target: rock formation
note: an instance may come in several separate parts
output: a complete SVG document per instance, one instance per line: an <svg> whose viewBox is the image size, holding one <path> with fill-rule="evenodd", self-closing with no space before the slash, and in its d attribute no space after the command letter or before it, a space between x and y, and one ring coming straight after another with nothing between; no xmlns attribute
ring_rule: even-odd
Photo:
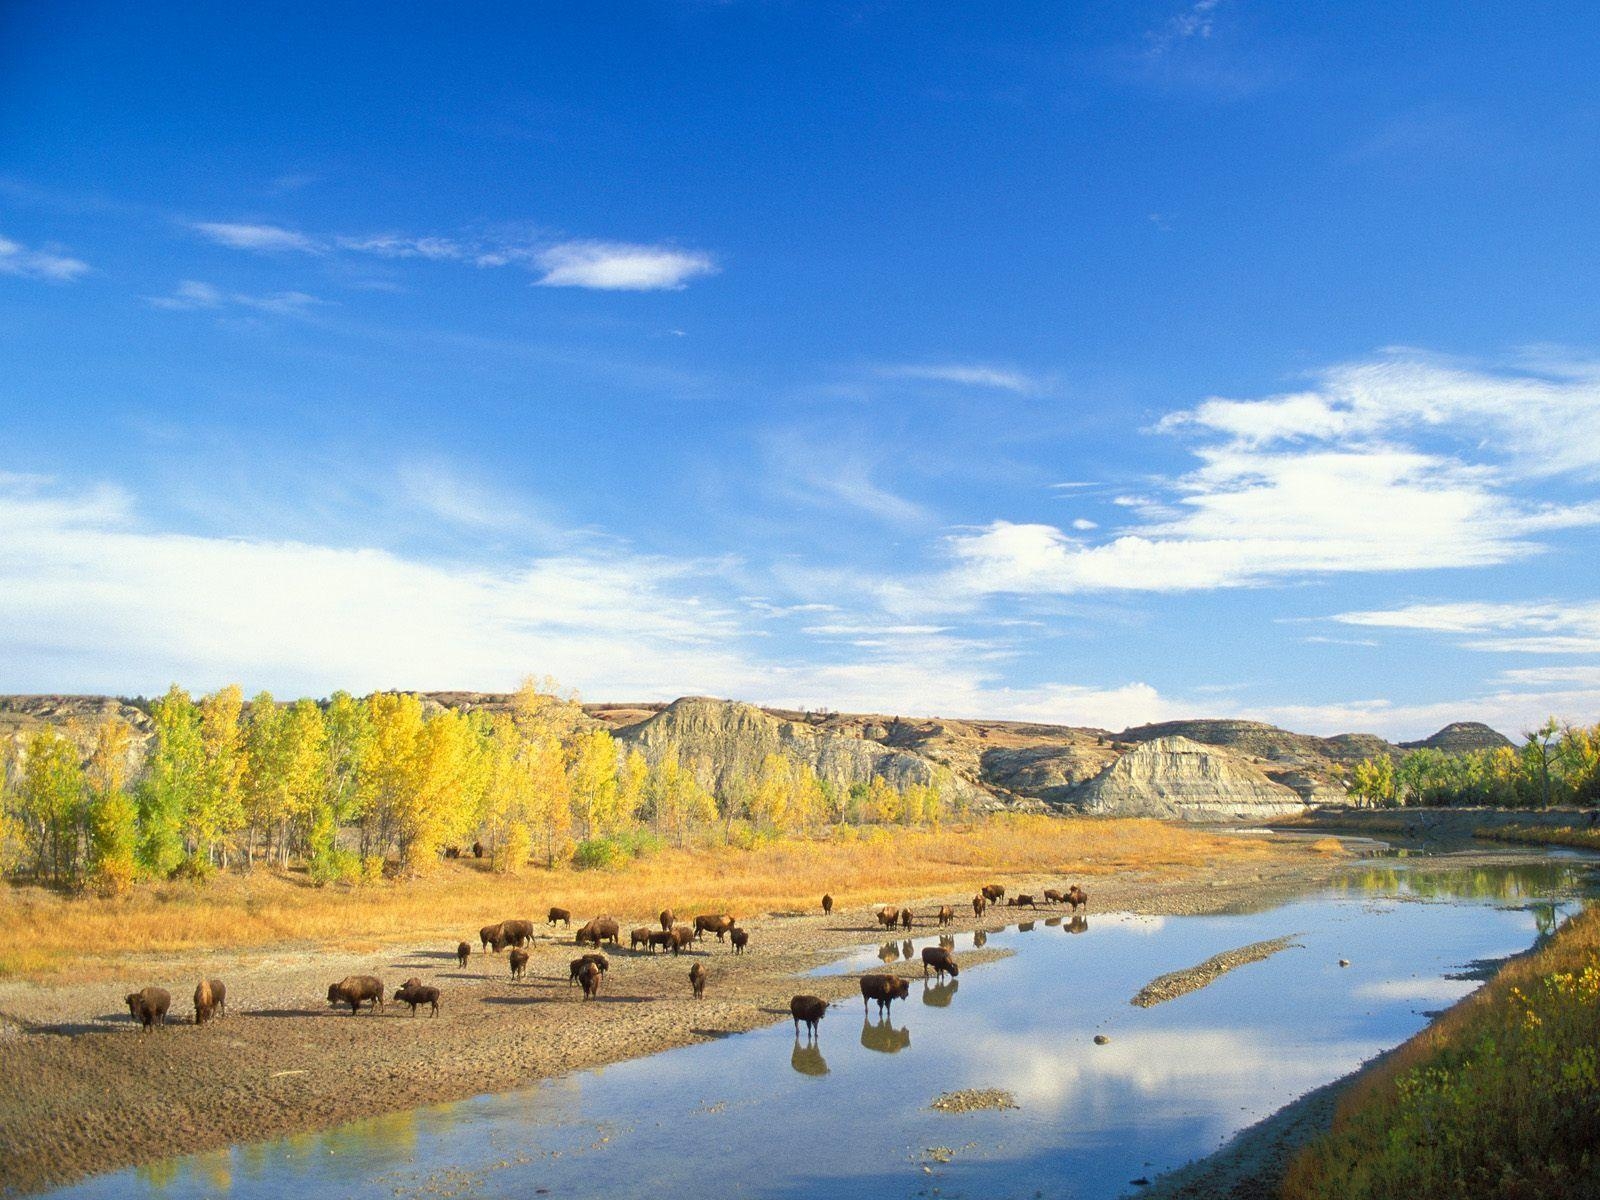
<svg viewBox="0 0 1600 1200"><path fill-rule="evenodd" d="M1459 754L1514 746L1510 739L1482 722L1452 722L1424 740L1398 743L1404 750L1431 749L1453 754Z"/></svg>
<svg viewBox="0 0 1600 1200"><path fill-rule="evenodd" d="M1072 801L1087 812L1212 821L1251 820L1299 813L1306 804L1292 789L1274 782L1242 757L1178 736L1167 736L1141 743L1072 794Z"/></svg>

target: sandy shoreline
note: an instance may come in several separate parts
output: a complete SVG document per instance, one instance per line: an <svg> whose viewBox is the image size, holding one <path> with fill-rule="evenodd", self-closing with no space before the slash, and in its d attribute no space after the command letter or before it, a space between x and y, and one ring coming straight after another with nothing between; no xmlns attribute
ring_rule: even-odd
<svg viewBox="0 0 1600 1200"><path fill-rule="evenodd" d="M566 929L541 929L524 982L511 982L505 955L474 954L463 971L449 942L390 946L368 956L290 947L130 960L124 984L0 984L0 1074L9 1084L0 1101L0 1186L11 1192L36 1191L89 1175L187 1153L327 1127L352 1119L524 1086L534 1081L786 1020L788 997L803 990L852 1004L860 997L853 976L794 978L862 946L884 941L871 909L778 913L746 918L751 951L740 958L710 938L682 957L610 952L613 964L600 1000L581 1004L566 967L577 952ZM1241 870L1224 862L1209 871L1151 882L1136 873L1092 880L1094 908L1176 916L1261 906L1335 876L1349 860L1288 856ZM440 1017L411 1016L397 1003L376 1017L330 1011L324 1000L328 984L352 972L377 974L390 992L413 973L444 990ZM912 904L919 915L915 936L936 933L932 910L949 902L959 915L952 931L997 930L1019 919L1016 910L993 910L976 922L964 893L884 898ZM139 1035L120 1004L123 992L154 983L172 990L177 1024L160 1034ZM228 1020L193 1028L189 995L202 974L227 980L231 1011ZM711 972L704 1001L690 997L688 970L696 961ZM995 873L1015 891L1041 891L1057 881ZM920 964L903 962L885 969L920 976ZM992 955L968 950L961 959L974 966Z"/></svg>

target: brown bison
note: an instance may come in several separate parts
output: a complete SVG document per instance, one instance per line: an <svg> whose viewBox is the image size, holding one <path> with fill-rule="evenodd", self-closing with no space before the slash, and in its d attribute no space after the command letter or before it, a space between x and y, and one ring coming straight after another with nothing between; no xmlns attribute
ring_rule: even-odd
<svg viewBox="0 0 1600 1200"><path fill-rule="evenodd" d="M952 907L948 905L944 905L939 908L937 914L937 922L940 927L947 927L952 923L954 916L954 911Z"/></svg>
<svg viewBox="0 0 1600 1200"><path fill-rule="evenodd" d="M912 910L908 908L902 908L899 915L900 923L904 930L908 930L912 928L913 918Z"/></svg>
<svg viewBox="0 0 1600 1200"><path fill-rule="evenodd" d="M1048 888L1044 890L1043 895L1045 902L1055 904L1061 904L1066 902L1066 894L1060 890Z"/></svg>
<svg viewBox="0 0 1600 1200"><path fill-rule="evenodd" d="M877 910L876 916L880 924L887 929L895 929L899 923L900 917L900 910L893 906L885 906Z"/></svg>
<svg viewBox="0 0 1600 1200"><path fill-rule="evenodd" d="M553 926L560 922L570 929L571 923L571 912L564 908L552 906L548 911L547 918L547 925Z"/></svg>
<svg viewBox="0 0 1600 1200"><path fill-rule="evenodd" d="M575 943L580 944L589 943L597 947L604 941L609 941L615 945L619 944L620 926L616 920L608 916L596 916L575 933Z"/></svg>
<svg viewBox="0 0 1600 1200"><path fill-rule="evenodd" d="M691 968L689 974L693 997L698 1001L703 998L707 972L702 964L697 962Z"/></svg>
<svg viewBox="0 0 1600 1200"><path fill-rule="evenodd" d="M1019 894L1008 902L1011 907L1025 907L1036 908L1037 906L1033 897L1031 894Z"/></svg>
<svg viewBox="0 0 1600 1200"><path fill-rule="evenodd" d="M642 946L653 951L651 940L653 931L645 927L640 927L632 930L630 934L630 950Z"/></svg>
<svg viewBox="0 0 1600 1200"><path fill-rule="evenodd" d="M749 934L747 930L735 928L731 930L729 935L735 955L743 955L749 940Z"/></svg>
<svg viewBox="0 0 1600 1200"><path fill-rule="evenodd" d="M456 952L459 965L462 969L466 967L470 958L471 950L471 943L463 941L458 944Z"/></svg>
<svg viewBox="0 0 1600 1200"><path fill-rule="evenodd" d="M972 899L972 907L976 918L980 918L983 916L988 903L986 898L981 894L976 894Z"/></svg>
<svg viewBox="0 0 1600 1200"><path fill-rule="evenodd" d="M514 981L525 977L527 965L530 957L528 952L520 948L516 948L511 951L509 958L510 975Z"/></svg>
<svg viewBox="0 0 1600 1200"><path fill-rule="evenodd" d="M475 841L472 847L472 851L474 858L482 859L484 853L484 848L481 841Z"/></svg>
<svg viewBox="0 0 1600 1200"><path fill-rule="evenodd" d="M347 1003L350 1007L352 1016L356 1014L361 1004L370 1003L373 1014L383 1008L383 985L379 979L373 976L359 975L347 977L340 982L329 986L328 999L330 1006L337 1007Z"/></svg>
<svg viewBox="0 0 1600 1200"><path fill-rule="evenodd" d="M171 996L167 990L156 987L147 987L138 992L126 994L125 1001L132 1019L140 1024L143 1032L165 1025L166 1017L171 1005Z"/></svg>
<svg viewBox="0 0 1600 1200"><path fill-rule="evenodd" d="M821 905L825 916L830 916L834 905L833 897L829 894L825 894L822 898Z"/></svg>
<svg viewBox="0 0 1600 1200"><path fill-rule="evenodd" d="M496 923L492 925L486 925L480 929L480 942L485 953L491 950L497 952L505 946L502 940L502 929L503 923Z"/></svg>
<svg viewBox="0 0 1600 1200"><path fill-rule="evenodd" d="M862 976L859 982L864 1005L864 1014L871 1002L877 1002L880 1016L890 1011L894 999L905 999L909 994L909 983L905 980L888 974L868 974Z"/></svg>
<svg viewBox="0 0 1600 1200"><path fill-rule="evenodd" d="M582 988L582 1000L588 1000L597 996L600 989L602 973L597 965L591 961L584 964L578 973L578 981Z"/></svg>
<svg viewBox="0 0 1600 1200"><path fill-rule="evenodd" d="M571 961L569 968L569 985L580 980L583 969L587 966L593 966L602 974L609 970L609 961L604 954L596 953L589 953Z"/></svg>
<svg viewBox="0 0 1600 1200"><path fill-rule="evenodd" d="M671 909L663 909L658 916L658 920L660 927L663 932L670 932L675 922L675 916Z"/></svg>
<svg viewBox="0 0 1600 1200"><path fill-rule="evenodd" d="M444 858L453 860L461 858L461 852L459 847L449 847L444 852Z"/></svg>
<svg viewBox="0 0 1600 1200"><path fill-rule="evenodd" d="M921 952L925 979L931 969L940 981L947 974L953 978L959 976L959 966L951 951L942 947L925 947Z"/></svg>
<svg viewBox="0 0 1600 1200"><path fill-rule="evenodd" d="M418 982L409 982L394 991L393 1000L408 1004L411 1010L411 1016L415 1017L419 1006L426 1005L430 1006L432 1017L437 1017L440 997L440 990L436 987L423 985Z"/></svg>
<svg viewBox="0 0 1600 1200"><path fill-rule="evenodd" d="M201 981L194 991L195 1025L203 1025L214 1016L226 1017L226 989L224 983L219 980L210 979Z"/></svg>
<svg viewBox="0 0 1600 1200"><path fill-rule="evenodd" d="M809 1035L813 1037L817 1035L819 1022L823 1018L828 1007L828 1002L814 995L796 995L791 1000L790 1009L797 1037L802 1021L806 1025Z"/></svg>
<svg viewBox="0 0 1600 1200"><path fill-rule="evenodd" d="M673 938L670 930L668 931L651 931L649 939L652 954L658 948L667 949L672 947Z"/></svg>
<svg viewBox="0 0 1600 1200"><path fill-rule="evenodd" d="M670 946L675 956L680 953L686 948L691 945L694 939L694 932L688 925L675 925L670 934Z"/></svg>
<svg viewBox="0 0 1600 1200"><path fill-rule="evenodd" d="M534 923L530 920L508 920L501 923L501 935L502 944L520 948L534 939Z"/></svg>
<svg viewBox="0 0 1600 1200"><path fill-rule="evenodd" d="M694 920L694 934L697 941L707 931L714 933L718 941L725 941L727 932L734 928L736 921L734 916L724 914L716 915L707 914L696 916Z"/></svg>
<svg viewBox="0 0 1600 1200"><path fill-rule="evenodd" d="M984 885L981 889L981 893L986 900L992 903L1003 900L1005 896L1005 888L996 884Z"/></svg>
<svg viewBox="0 0 1600 1200"><path fill-rule="evenodd" d="M1076 912L1079 907L1086 907L1089 899L1088 893L1075 884L1069 888L1066 898L1067 902L1071 907L1072 912Z"/></svg>

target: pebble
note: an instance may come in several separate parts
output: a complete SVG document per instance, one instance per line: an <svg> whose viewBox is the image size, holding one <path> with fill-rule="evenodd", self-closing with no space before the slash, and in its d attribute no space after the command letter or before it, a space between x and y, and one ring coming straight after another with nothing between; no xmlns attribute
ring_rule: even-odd
<svg viewBox="0 0 1600 1200"><path fill-rule="evenodd" d="M1108 1036L1104 1034L1095 1034L1093 1040L1096 1045L1104 1045L1108 1044L1110 1040Z"/></svg>

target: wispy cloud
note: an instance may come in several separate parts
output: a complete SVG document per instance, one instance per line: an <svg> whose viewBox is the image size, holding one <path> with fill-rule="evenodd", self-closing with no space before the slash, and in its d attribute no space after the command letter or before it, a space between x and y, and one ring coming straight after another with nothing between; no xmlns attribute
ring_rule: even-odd
<svg viewBox="0 0 1600 1200"><path fill-rule="evenodd" d="M207 239L228 248L264 253L320 253L324 248L321 243L302 233L276 225L214 222L200 222L193 225L193 229Z"/></svg>
<svg viewBox="0 0 1600 1200"><path fill-rule="evenodd" d="M90 272L90 266L81 259L46 249L31 249L0 234L0 274L10 275L56 283L67 283L75 281Z"/></svg>
<svg viewBox="0 0 1600 1200"><path fill-rule="evenodd" d="M1452 635L1468 649L1524 654L1575 653L1600 653L1600 602L1492 602L1458 601L1439 603L1418 603L1385 610L1354 611L1337 614L1330 619L1345 625L1386 628Z"/></svg>
<svg viewBox="0 0 1600 1200"><path fill-rule="evenodd" d="M1214 32L1216 12L1222 0L1194 0L1187 7L1172 16L1157 29L1148 33L1149 53L1154 54L1164 53L1176 44L1192 39L1209 39Z"/></svg>
<svg viewBox="0 0 1600 1200"><path fill-rule="evenodd" d="M342 249L389 258L419 258L436 261L462 260L473 256L471 251L459 241L446 237L382 234L356 237L340 236L335 241Z"/></svg>
<svg viewBox="0 0 1600 1200"><path fill-rule="evenodd" d="M302 315L325 302L310 294L293 290L262 294L253 294L227 291L202 281L187 280L182 282L168 295L146 298L152 307L169 311L215 311L238 308L280 316Z"/></svg>
<svg viewBox="0 0 1600 1200"><path fill-rule="evenodd" d="M652 291L682 289L689 280L714 273L719 268L708 254L669 247L582 240L564 242L541 249L535 257L544 274L535 282L545 287L574 287L602 290Z"/></svg>
<svg viewBox="0 0 1600 1200"><path fill-rule="evenodd" d="M1030 393L1042 389L1043 381L1026 373L1008 368L978 363L946 363L942 364L905 364L885 366L879 372L889 378L925 381L1008 391L1020 394Z"/></svg>

